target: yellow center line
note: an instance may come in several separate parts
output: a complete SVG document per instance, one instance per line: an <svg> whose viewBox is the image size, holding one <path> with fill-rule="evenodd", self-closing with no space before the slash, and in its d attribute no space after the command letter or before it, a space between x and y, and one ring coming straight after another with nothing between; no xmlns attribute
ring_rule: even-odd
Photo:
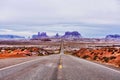
<svg viewBox="0 0 120 80"><path fill-rule="evenodd" d="M63 67L61 64L57 67L60 69L64 68Z"/></svg>
<svg viewBox="0 0 120 80"><path fill-rule="evenodd" d="M63 68L61 56L60 55L59 66L58 64L58 69L62 69Z"/></svg>

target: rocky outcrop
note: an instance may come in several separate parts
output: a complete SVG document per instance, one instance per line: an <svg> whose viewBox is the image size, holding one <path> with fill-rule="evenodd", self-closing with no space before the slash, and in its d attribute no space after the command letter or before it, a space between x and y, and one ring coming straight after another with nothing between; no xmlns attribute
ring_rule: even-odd
<svg viewBox="0 0 120 80"><path fill-rule="evenodd" d="M53 37L56 38L61 38L61 37L58 33Z"/></svg>
<svg viewBox="0 0 120 80"><path fill-rule="evenodd" d="M25 37L14 35L0 35L0 39L24 39Z"/></svg>
<svg viewBox="0 0 120 80"><path fill-rule="evenodd" d="M77 39L81 38L81 34L78 32L76 31L72 31L74 32L65 32L65 33L62 37L62 38L71 39Z"/></svg>
<svg viewBox="0 0 120 80"><path fill-rule="evenodd" d="M69 32L64 32L66 33L62 36L61 37L58 33L54 36L52 37L54 38L58 38L71 39L77 39L82 38L80 33L76 31L71 32L67 31ZM41 34L39 31L37 35L33 35L32 38L33 39L37 39L50 38L46 33L47 32L42 32Z"/></svg>
<svg viewBox="0 0 120 80"><path fill-rule="evenodd" d="M107 34L106 39L120 39L120 35L116 34L114 35L108 35Z"/></svg>
<svg viewBox="0 0 120 80"><path fill-rule="evenodd" d="M32 38L33 39L39 39L48 38L47 34L45 33L47 32L42 32L41 34L39 31L37 35L33 35Z"/></svg>

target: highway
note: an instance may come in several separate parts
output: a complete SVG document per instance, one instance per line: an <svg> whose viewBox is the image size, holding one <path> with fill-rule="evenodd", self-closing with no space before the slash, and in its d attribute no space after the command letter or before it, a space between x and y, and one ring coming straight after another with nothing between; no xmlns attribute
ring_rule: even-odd
<svg viewBox="0 0 120 80"><path fill-rule="evenodd" d="M68 55L66 55L62 54L62 55L54 55L42 57L39 58L41 59L37 59L29 61L15 65L7 67L0 69L0 80L120 80L120 71L115 70L102 65L98 64L88 61L81 59ZM61 56L61 60L60 61L60 56Z"/></svg>
<svg viewBox="0 0 120 80"><path fill-rule="evenodd" d="M82 59L69 55L65 55L63 49L63 47L61 47L61 53L59 54L47 56L45 56L32 60L24 62L10 66L6 67L0 69L0 80L120 80L120 71L114 70L116 69L109 68L105 66L95 63Z"/></svg>
<svg viewBox="0 0 120 80"><path fill-rule="evenodd" d="M63 55L62 58L63 64L62 62L63 66L63 70L64 80L120 80L120 71L115 70L99 64L95 63L82 59L77 58L69 55Z"/></svg>

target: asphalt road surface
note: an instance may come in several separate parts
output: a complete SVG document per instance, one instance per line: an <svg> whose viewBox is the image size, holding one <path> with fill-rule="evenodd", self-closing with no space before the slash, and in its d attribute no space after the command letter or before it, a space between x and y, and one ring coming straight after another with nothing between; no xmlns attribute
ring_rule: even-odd
<svg viewBox="0 0 120 80"><path fill-rule="evenodd" d="M59 55L53 55L42 57L41 57L38 59L33 60L25 62L11 66L3 68L0 69L0 80L120 80L120 71L115 70L111 68L109 68L105 66L88 61L81 59L68 55L61 54L63 55L57 54Z"/></svg>
<svg viewBox="0 0 120 80"><path fill-rule="evenodd" d="M38 59L33 60L22 63L7 67L3 68L0 69L0 80L58 80L56 79L57 77L57 70L58 70L57 68L59 60L59 55L51 55L49 56L41 57Z"/></svg>
<svg viewBox="0 0 120 80"><path fill-rule="evenodd" d="M62 58L63 70L62 70L64 77L63 75L64 79L65 80L120 80L120 71L115 70L111 68L109 68L105 66L95 63L85 60L81 59L68 55L63 55Z"/></svg>
<svg viewBox="0 0 120 80"><path fill-rule="evenodd" d="M30 61L30 60L39 59L40 58L40 56L32 56L32 57L19 57L19 58L17 57L17 58L4 58L4 59L0 59L0 69L8 66L11 66L16 64L18 64L23 62ZM42 56L41 56L42 57Z"/></svg>
<svg viewBox="0 0 120 80"><path fill-rule="evenodd" d="M47 56L39 57L39 58L28 61L13 65L6 67L0 69L0 80L120 80L120 71L107 67L106 66L95 63L82 59L69 55L67 55L63 54L63 45L61 45L61 53L59 54Z"/></svg>

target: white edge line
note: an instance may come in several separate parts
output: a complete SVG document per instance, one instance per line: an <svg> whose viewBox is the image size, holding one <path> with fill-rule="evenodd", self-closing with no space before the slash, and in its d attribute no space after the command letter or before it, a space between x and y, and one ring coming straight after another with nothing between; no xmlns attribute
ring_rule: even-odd
<svg viewBox="0 0 120 80"><path fill-rule="evenodd" d="M111 70L115 72L120 73L120 71L118 71L114 69L107 67L106 66L95 63L84 59L76 57L76 58L80 60L81 59L87 62L91 63L95 65L97 65L101 67L105 68L109 70ZM73 56L69 55L72 57L75 57Z"/></svg>
<svg viewBox="0 0 120 80"><path fill-rule="evenodd" d="M28 61L27 61L13 65L6 67L0 69L0 71L11 68L21 65L32 62L36 61L40 59L42 58L37 59Z"/></svg>

